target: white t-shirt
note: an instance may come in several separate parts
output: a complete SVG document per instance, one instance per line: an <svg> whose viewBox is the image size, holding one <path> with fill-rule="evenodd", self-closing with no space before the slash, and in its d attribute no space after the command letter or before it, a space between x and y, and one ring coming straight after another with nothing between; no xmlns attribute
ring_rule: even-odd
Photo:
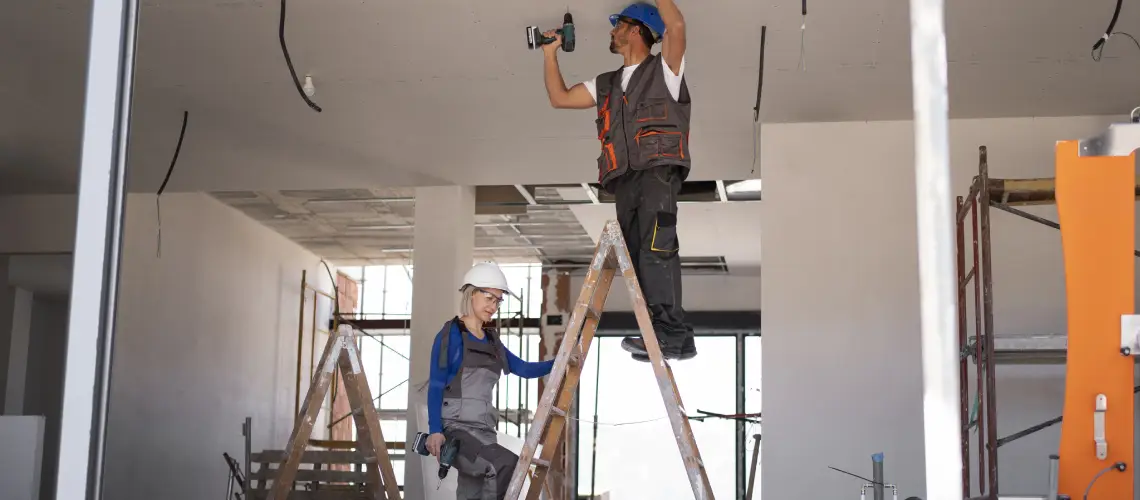
<svg viewBox="0 0 1140 500"><path fill-rule="evenodd" d="M659 57L661 62L665 80L668 88L674 100L679 100L680 89L685 69L685 57L683 54L679 74L674 74L665 61L664 57ZM621 84L623 93L624 92L633 73L639 65L632 65L623 68L622 80ZM588 81L582 82L589 92L596 105L597 101L596 82L596 77Z"/></svg>

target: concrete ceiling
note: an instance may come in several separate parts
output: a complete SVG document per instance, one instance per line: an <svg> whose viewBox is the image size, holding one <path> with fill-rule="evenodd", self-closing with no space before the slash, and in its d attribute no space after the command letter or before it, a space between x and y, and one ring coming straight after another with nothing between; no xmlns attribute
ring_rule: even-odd
<svg viewBox="0 0 1140 500"><path fill-rule="evenodd" d="M183 109L190 112L186 140L169 191L324 189L452 184L578 183L593 181L597 148L591 111L555 111L546 104L539 54L525 50L522 27L533 23L546 29L558 25L566 2L530 0L382 2L354 0L293 0L288 4L286 40L298 74L313 74L320 114L308 108L295 90L277 41L279 2L248 0L144 0L141 12L131 157L131 191L154 191L161 182L177 139ZM761 25L768 26L762 117L764 123L904 119L911 115L907 0L810 0L805 43L806 71L800 71L800 2L681 2L690 34L688 77L695 102L692 152L699 161L693 179L737 179L749 177L754 159L752 109L755 102ZM1122 35L1111 40L1100 63L1092 61L1089 50L1111 17L1114 0L958 0L947 3L951 113L956 117L977 117L1117 114L1132 107L1140 76L1140 50ZM82 0L32 1L0 5L0 93L8 107L0 120L0 191L62 191L73 189L78 153L89 5ZM585 0L572 4L580 40L576 52L559 55L570 85L618 65L618 59L606 51L609 13L621 8L622 0ZM1126 4L1116 29L1140 34L1136 6Z"/></svg>

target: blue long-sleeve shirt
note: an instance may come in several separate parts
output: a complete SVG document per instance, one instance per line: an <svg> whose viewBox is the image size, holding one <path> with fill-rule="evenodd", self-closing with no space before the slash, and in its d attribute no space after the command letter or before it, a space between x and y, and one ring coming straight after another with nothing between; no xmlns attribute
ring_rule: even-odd
<svg viewBox="0 0 1140 500"><path fill-rule="evenodd" d="M451 321L450 329L441 330L436 336L432 346L427 399L429 427L429 434L442 432L441 412L444 387L457 375L463 359L463 338L464 334L474 341L487 342L486 338L480 339L471 334L458 319ZM545 376L552 370L554 360L538 362L528 362L521 359L504 346L509 373L529 379ZM438 362L443 335L449 335L446 370L440 367Z"/></svg>

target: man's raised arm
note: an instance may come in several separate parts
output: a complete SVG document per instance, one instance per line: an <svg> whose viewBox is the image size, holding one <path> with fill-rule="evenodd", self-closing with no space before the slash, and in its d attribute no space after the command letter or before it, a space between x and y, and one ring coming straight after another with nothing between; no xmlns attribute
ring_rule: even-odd
<svg viewBox="0 0 1140 500"><path fill-rule="evenodd" d="M657 0L656 2L661 18L666 30L662 42L662 55L666 63L675 75L680 74L681 63L686 50L686 38L684 20L683 16L673 0Z"/></svg>
<svg viewBox="0 0 1140 500"><path fill-rule="evenodd" d="M545 32L544 36L557 38L555 42L543 46L544 56L544 78L550 104L557 109L587 109L595 106L594 99L582 83L574 85L571 89L567 89L558 64L556 52L561 45L561 36L553 31Z"/></svg>

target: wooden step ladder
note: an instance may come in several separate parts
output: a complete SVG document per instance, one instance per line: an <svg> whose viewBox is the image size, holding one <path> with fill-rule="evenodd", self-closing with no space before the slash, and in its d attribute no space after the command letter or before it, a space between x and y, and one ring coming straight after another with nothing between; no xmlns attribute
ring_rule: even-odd
<svg viewBox="0 0 1140 500"><path fill-rule="evenodd" d="M401 498L392 465L382 433L378 416L364 373L352 325L340 324L334 333L330 335L303 404L299 418L284 450L283 459L277 468L267 500L286 500L295 496L290 494L301 462L306 460L306 447L324 398L329 389L334 371L339 369L351 407L359 409L353 415L357 430L357 452L363 452L366 465L365 482L367 494L374 500L397 500Z"/></svg>
<svg viewBox="0 0 1140 500"><path fill-rule="evenodd" d="M714 500L714 496L670 367L663 358L630 256L619 226L613 219L605 225L566 331L563 337L525 442L505 496L505 500L518 500L526 477L531 474L526 500L537 500L550 468L556 448L561 440L569 409L615 273L620 270L631 296L633 308L683 461L696 500ZM543 443L541 456L534 457L540 439ZM532 463L535 467L534 475L529 472Z"/></svg>

